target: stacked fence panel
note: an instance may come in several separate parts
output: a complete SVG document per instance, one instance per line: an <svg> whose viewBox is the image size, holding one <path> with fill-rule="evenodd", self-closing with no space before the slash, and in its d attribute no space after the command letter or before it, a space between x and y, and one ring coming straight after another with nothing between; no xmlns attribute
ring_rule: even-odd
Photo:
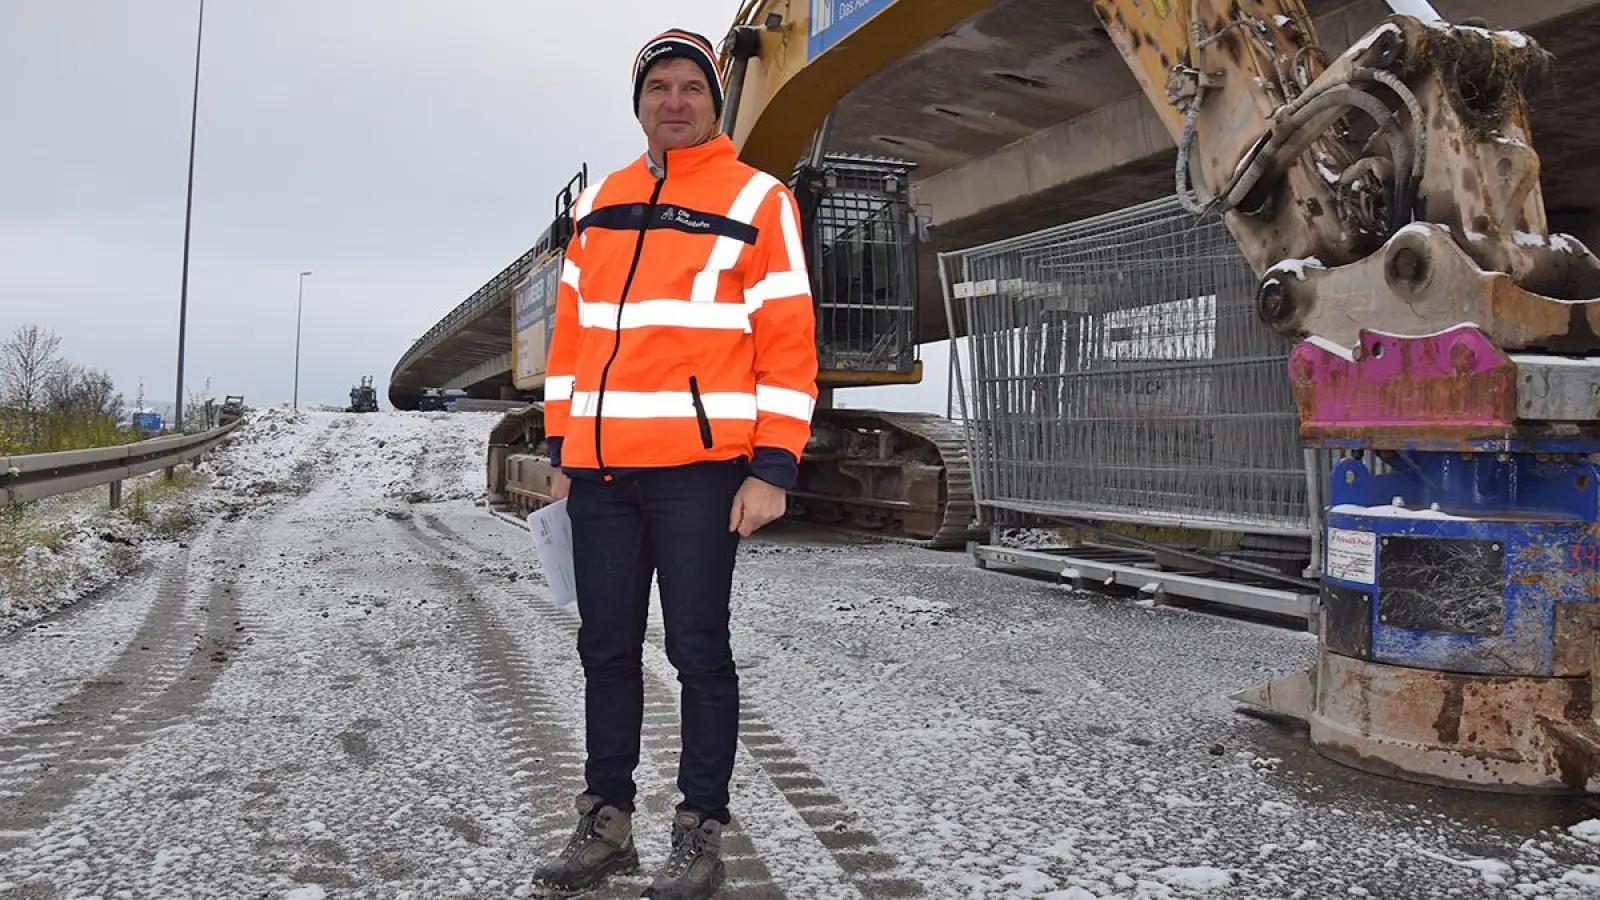
<svg viewBox="0 0 1600 900"><path fill-rule="evenodd" d="M980 504L989 511L1310 536L1317 527L1285 364L1290 345L1258 321L1253 308L1257 280L1220 218L1195 218L1170 198L1030 235L940 256L949 309L962 308L972 336L961 361L969 393L963 404Z"/></svg>

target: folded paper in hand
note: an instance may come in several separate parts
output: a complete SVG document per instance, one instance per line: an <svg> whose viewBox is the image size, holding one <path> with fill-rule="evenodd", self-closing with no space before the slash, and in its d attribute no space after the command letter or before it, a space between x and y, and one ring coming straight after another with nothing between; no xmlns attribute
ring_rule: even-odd
<svg viewBox="0 0 1600 900"><path fill-rule="evenodd" d="M576 594L571 532L565 498L534 511L527 516L527 523L556 609L562 609L576 603Z"/></svg>

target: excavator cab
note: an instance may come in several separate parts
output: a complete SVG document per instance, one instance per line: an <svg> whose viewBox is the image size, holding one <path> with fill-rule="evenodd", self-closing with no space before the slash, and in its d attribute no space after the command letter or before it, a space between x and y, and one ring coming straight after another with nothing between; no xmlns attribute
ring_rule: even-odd
<svg viewBox="0 0 1600 900"><path fill-rule="evenodd" d="M842 155L824 155L820 166L807 160L795 171L791 186L798 202L816 312L818 361L820 371L913 374L917 359L914 331L917 291L913 213L909 198L909 176L914 164L902 160Z"/></svg>

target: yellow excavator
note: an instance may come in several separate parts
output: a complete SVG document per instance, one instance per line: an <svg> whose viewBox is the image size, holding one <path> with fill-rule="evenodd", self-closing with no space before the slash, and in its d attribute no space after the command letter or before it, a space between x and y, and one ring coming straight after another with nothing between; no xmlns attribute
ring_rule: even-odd
<svg viewBox="0 0 1600 900"><path fill-rule="evenodd" d="M1256 306L1261 325L1294 342L1287 369L1305 445L1337 451L1325 521L1318 659L1312 668L1238 695L1240 700L1304 720L1318 751L1364 770L1433 783L1520 792L1600 792L1600 730L1594 699L1600 652L1600 310L1600 261L1578 240L1549 231L1525 99L1552 71L1553 59L1525 34L1443 22L1426 0L1389 0L1394 13L1336 57L1322 51L1302 0L1093 0L1095 14L1178 147L1172 186L1189 212L1221 215L1260 280ZM721 51L729 90L723 124L747 162L789 180L801 199L816 302L822 388L914 382L915 255L924 235L907 197L908 163L827 153L830 112L854 88L991 5L982 0L746 0ZM959 431L941 419L839 410L822 403L794 503L795 516L871 528L945 546L964 539L974 523L969 470ZM503 421L491 440L490 493L520 508L549 500L536 403ZM555 223L517 297L517 386L537 391L564 225L560 198Z"/></svg>

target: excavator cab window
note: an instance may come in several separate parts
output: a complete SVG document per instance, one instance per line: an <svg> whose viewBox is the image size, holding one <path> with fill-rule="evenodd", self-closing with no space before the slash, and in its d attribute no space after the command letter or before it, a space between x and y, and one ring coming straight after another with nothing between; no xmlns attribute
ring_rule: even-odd
<svg viewBox="0 0 1600 900"><path fill-rule="evenodd" d="M819 367L825 370L911 372L917 359L913 333L917 291L913 220L908 191L910 163L884 158L828 155L819 169L808 164L798 170L792 187L801 206L802 225L816 308Z"/></svg>
<svg viewBox="0 0 1600 900"><path fill-rule="evenodd" d="M571 210L576 202L577 196L587 185L587 163L580 170L554 197L555 214L551 223L534 249L535 257L541 256L552 248L563 250L575 231L574 224L571 220Z"/></svg>

